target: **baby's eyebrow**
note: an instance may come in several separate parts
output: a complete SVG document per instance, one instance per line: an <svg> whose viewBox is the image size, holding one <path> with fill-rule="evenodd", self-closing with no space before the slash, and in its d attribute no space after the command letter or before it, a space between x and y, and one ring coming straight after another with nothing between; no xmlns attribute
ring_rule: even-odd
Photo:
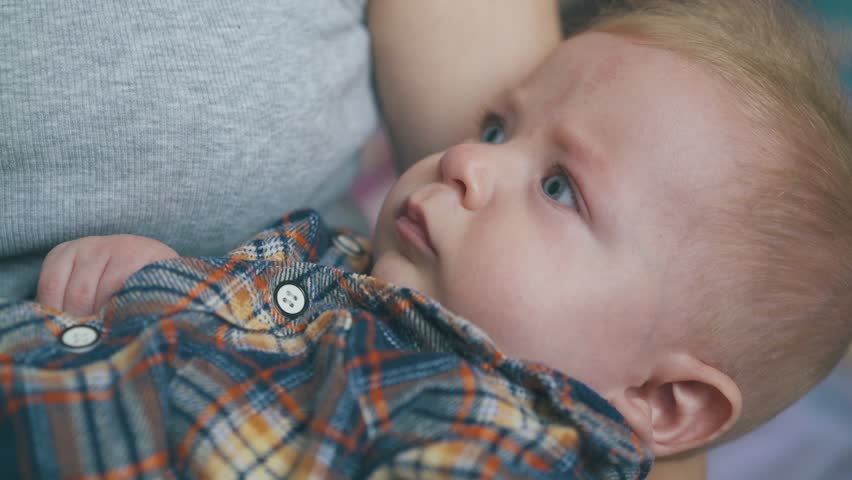
<svg viewBox="0 0 852 480"><path fill-rule="evenodd" d="M554 131L554 137L559 147L568 153L572 155L572 159L583 165L584 170L589 169L608 171L610 167L610 161L601 151L598 145L591 141L588 135L582 135L579 130L564 122L559 122Z"/></svg>
<svg viewBox="0 0 852 480"><path fill-rule="evenodd" d="M499 95L495 100L495 104L503 109L516 124L522 122L524 114L524 106L529 96L524 90L522 85L514 88L506 90Z"/></svg>

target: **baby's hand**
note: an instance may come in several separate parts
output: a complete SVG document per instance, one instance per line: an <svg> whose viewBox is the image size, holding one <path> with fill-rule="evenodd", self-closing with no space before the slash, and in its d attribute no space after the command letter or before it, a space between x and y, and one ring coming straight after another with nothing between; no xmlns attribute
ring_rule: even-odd
<svg viewBox="0 0 852 480"><path fill-rule="evenodd" d="M163 243L153 239L132 235L112 235L110 236L92 236L66 242L54 247L45 258L38 282L36 301L50 307L80 316L94 314L106 301L136 271L148 264L156 261L178 257L177 252Z"/></svg>

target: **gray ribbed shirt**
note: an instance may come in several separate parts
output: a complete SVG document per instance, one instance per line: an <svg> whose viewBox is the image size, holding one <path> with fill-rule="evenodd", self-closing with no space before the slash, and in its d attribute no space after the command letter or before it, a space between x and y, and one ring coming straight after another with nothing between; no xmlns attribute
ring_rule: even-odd
<svg viewBox="0 0 852 480"><path fill-rule="evenodd" d="M189 256L223 254L286 212L303 206L328 207L345 192L358 170L354 155L377 121L369 80L369 39L363 20L366 0L295 0L261 1L170 0L131 2L104 0L13 0L0 3L0 297L23 298L33 295L42 257L59 242L90 235L130 233L154 237Z"/></svg>

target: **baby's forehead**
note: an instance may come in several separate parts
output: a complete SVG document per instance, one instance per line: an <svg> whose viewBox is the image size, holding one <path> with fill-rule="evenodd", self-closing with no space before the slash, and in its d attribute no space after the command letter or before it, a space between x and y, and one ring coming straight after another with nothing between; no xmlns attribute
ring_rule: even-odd
<svg viewBox="0 0 852 480"><path fill-rule="evenodd" d="M541 105L558 105L568 108L575 108L581 103L599 105L609 99L636 104L643 103L643 108L651 108L664 102L666 106L680 109L683 104L698 105L709 114L724 110L731 117L736 115L732 106L744 100L720 76L699 62L670 50L645 44L641 39L619 35L592 31L564 40L544 63L516 89L508 93L508 97L519 97L534 101Z"/></svg>
<svg viewBox="0 0 852 480"><path fill-rule="evenodd" d="M645 71L667 76L677 71L694 70L695 65L690 59L672 50L652 45L640 37L593 31L588 31L563 40L555 50L549 61L580 77L588 84L606 84L624 77L627 71Z"/></svg>

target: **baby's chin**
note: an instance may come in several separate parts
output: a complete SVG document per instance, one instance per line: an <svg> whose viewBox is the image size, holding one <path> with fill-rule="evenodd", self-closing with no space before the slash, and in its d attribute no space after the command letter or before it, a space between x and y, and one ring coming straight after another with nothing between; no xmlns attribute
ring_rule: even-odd
<svg viewBox="0 0 852 480"><path fill-rule="evenodd" d="M398 252L394 251L389 251L376 255L373 267L369 274L379 279L397 286L409 288L429 297L439 301L435 296L437 293L431 282L429 273L423 271L404 256Z"/></svg>

